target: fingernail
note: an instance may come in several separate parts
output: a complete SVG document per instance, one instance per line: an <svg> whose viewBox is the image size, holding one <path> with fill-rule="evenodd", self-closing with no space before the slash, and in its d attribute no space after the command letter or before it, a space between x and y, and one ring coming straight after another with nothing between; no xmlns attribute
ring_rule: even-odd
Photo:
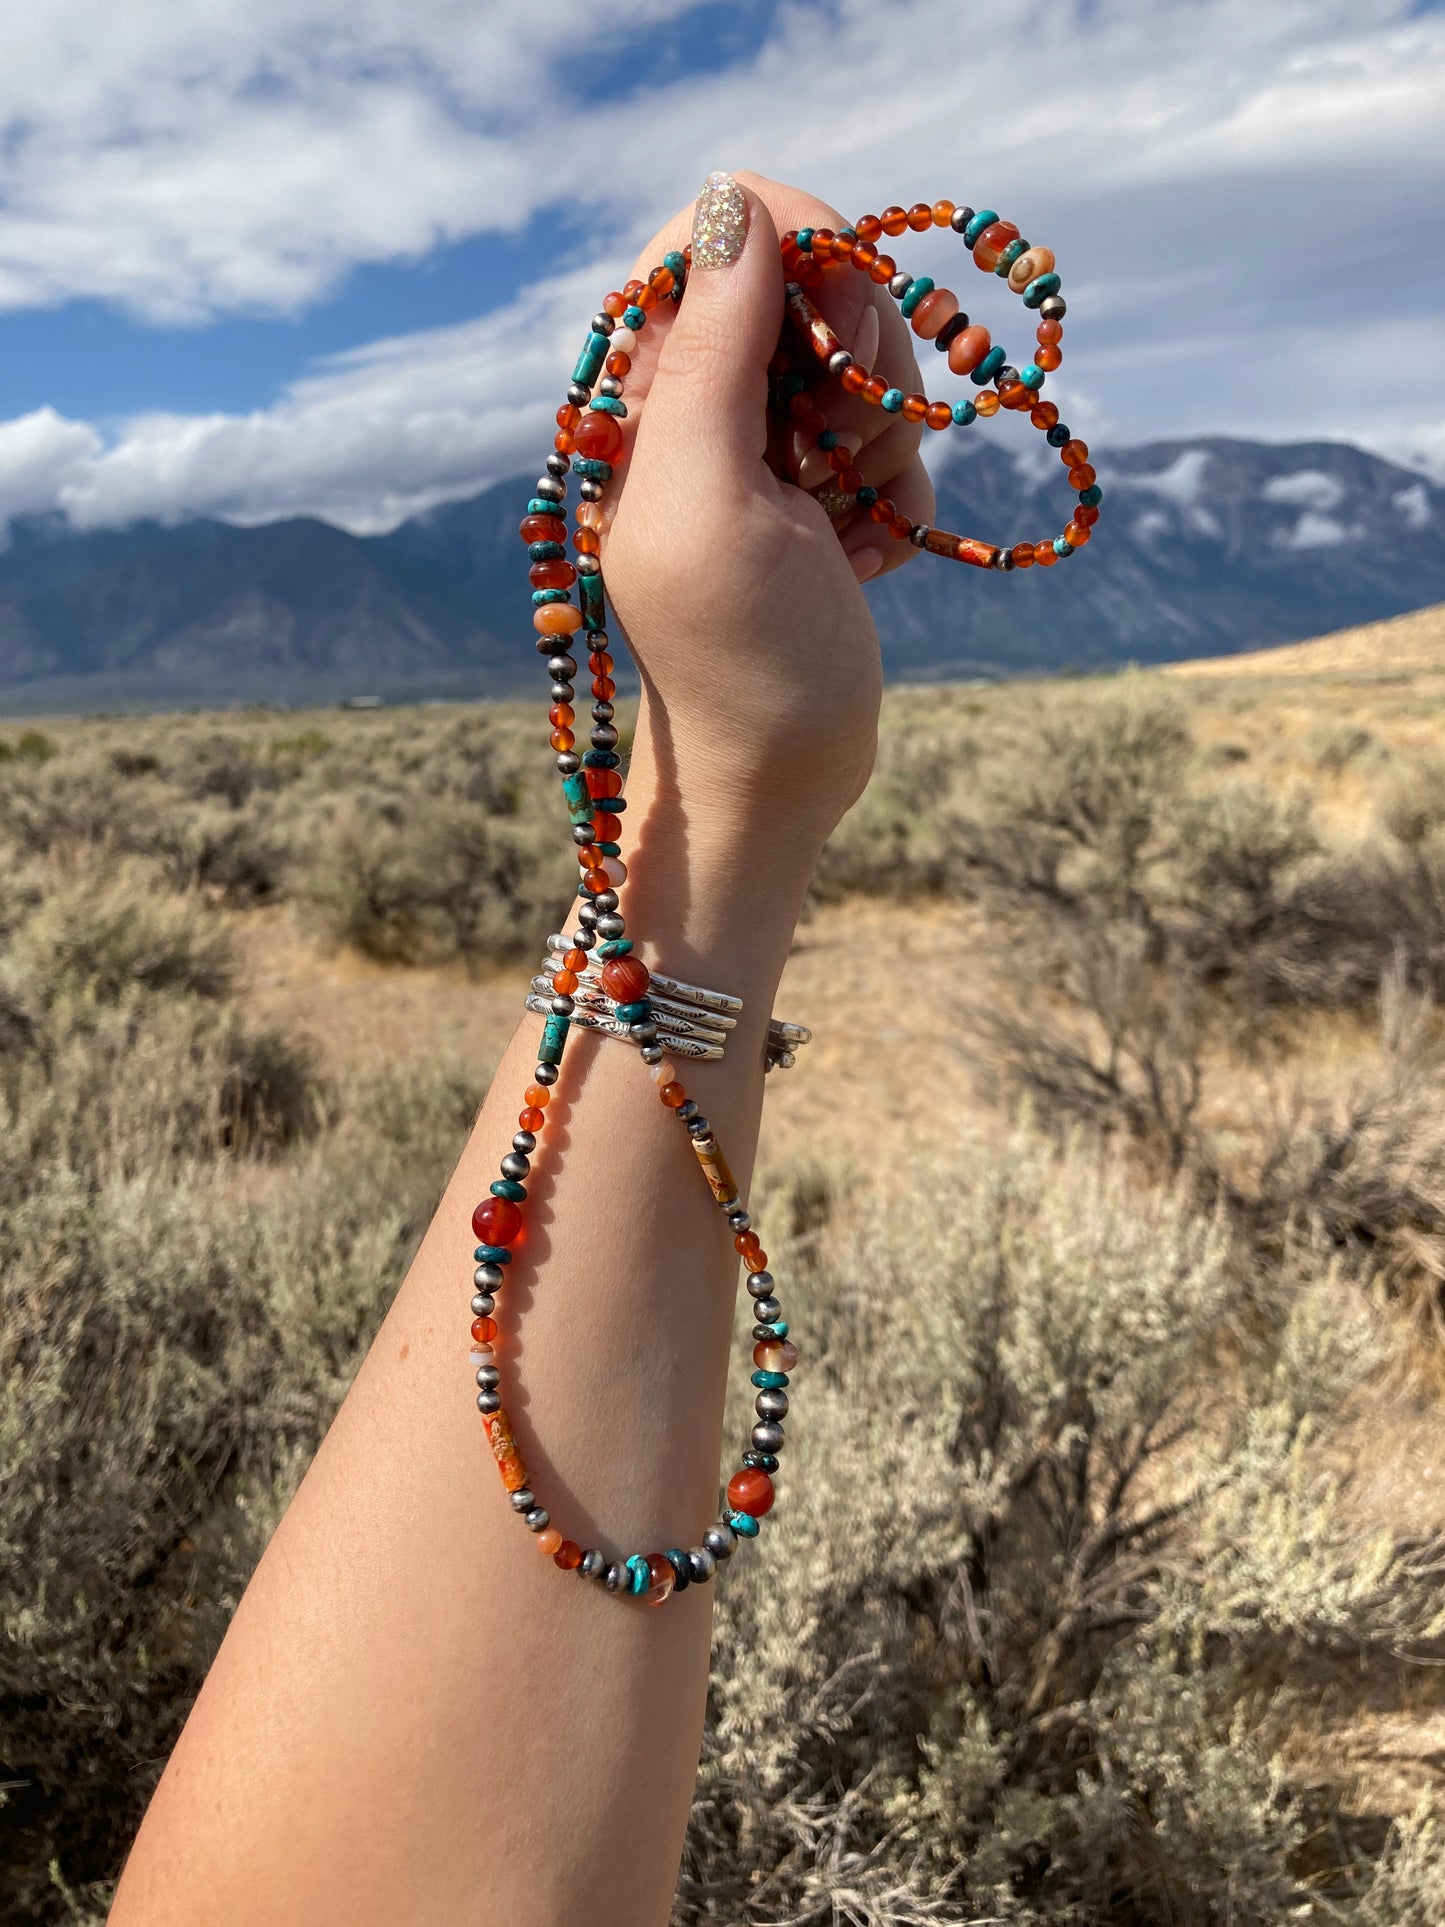
<svg viewBox="0 0 1445 1927"><path fill-rule="evenodd" d="M851 351L856 362L870 372L878 349L880 336L878 310L870 299L861 315Z"/></svg>
<svg viewBox="0 0 1445 1927"><path fill-rule="evenodd" d="M857 579L861 582L867 581L881 570L884 559L883 553L875 547L865 546L850 553L849 560Z"/></svg>
<svg viewBox="0 0 1445 1927"><path fill-rule="evenodd" d="M710 269L730 265L738 259L744 244L747 222L747 206L744 192L729 173L714 170L706 179L696 201L692 237L691 270Z"/></svg>

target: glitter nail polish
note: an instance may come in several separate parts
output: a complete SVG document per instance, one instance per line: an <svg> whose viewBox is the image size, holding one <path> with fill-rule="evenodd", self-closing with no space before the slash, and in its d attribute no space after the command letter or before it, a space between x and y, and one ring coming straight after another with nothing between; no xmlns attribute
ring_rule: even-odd
<svg viewBox="0 0 1445 1927"><path fill-rule="evenodd" d="M732 176L721 170L708 175L697 197L692 234L691 271L729 265L738 259L744 243L747 221L746 199L742 190Z"/></svg>

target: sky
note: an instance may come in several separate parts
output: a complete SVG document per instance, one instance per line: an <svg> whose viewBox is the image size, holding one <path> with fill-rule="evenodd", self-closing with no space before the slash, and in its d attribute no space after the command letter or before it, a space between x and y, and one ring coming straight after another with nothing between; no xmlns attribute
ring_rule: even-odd
<svg viewBox="0 0 1445 1927"><path fill-rule="evenodd" d="M366 533L540 464L587 319L648 239L714 168L749 169L811 189L849 214L940 196L998 209L1056 252L1070 304L1064 370L1051 384L1074 427L1107 446L1203 434L1354 441L1445 480L1445 5L1403 0L865 0L499 4L484 0L44 0L0 20L0 517L58 509L81 528L208 514L247 524L305 512ZM957 238L932 234L896 244L901 264L951 285L1019 358L1023 313L997 284L978 300Z"/></svg>

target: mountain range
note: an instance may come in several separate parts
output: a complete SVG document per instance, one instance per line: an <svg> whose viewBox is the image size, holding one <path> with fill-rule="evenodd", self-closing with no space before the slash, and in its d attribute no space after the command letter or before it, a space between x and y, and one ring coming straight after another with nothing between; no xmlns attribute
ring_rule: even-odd
<svg viewBox="0 0 1445 1927"><path fill-rule="evenodd" d="M16 519L0 561L0 712L332 701L362 697L396 700L512 695L536 689L529 600L516 528L532 483L526 475L408 520L385 535L358 537L311 517L244 528L211 519L78 532L60 515ZM1007 576L923 559L869 587L891 678L926 679L1085 669L1222 654L1300 639L1445 600L1445 488L1352 445L1198 438L1103 452L1094 457L1106 496L1093 543L1062 566ZM975 435L938 477L936 522L959 533L1011 540L1061 529L1071 498L1050 450L1040 447L1027 462Z"/></svg>

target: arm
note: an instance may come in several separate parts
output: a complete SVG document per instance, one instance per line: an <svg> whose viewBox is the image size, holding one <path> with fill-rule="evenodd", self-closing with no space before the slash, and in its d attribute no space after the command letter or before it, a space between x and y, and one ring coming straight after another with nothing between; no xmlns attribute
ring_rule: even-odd
<svg viewBox="0 0 1445 1927"><path fill-rule="evenodd" d="M521 1023L411 1271L346 1401L254 1576L147 1814L111 1915L116 1927L249 1923L660 1923L666 1921L694 1780L706 1692L712 1590L696 1586L652 1612L558 1570L511 1513L482 1435L467 1360L473 1209L507 1150L535 1058L539 1018ZM753 194L748 245L736 264L693 276L688 295L628 384L629 402L652 389L604 552L608 587L642 667L645 695L629 782L627 924L644 958L741 995L746 1009L722 1063L686 1068L683 1079L713 1121L746 1197L761 1107L763 1033L806 885L823 840L866 776L878 699L877 640L843 550L818 506L765 467L765 366L780 329L781 274L768 206ZM528 1239L497 1302L504 1401L539 1498L569 1539L617 1550L695 1543L715 1512L737 1257L680 1129L632 1050L574 1034L529 1178ZM790 223L838 217L760 182ZM872 479L889 483L902 446L888 428ZM682 217L649 248L644 271L687 234ZM927 485L913 472L891 485L901 502Z"/></svg>

